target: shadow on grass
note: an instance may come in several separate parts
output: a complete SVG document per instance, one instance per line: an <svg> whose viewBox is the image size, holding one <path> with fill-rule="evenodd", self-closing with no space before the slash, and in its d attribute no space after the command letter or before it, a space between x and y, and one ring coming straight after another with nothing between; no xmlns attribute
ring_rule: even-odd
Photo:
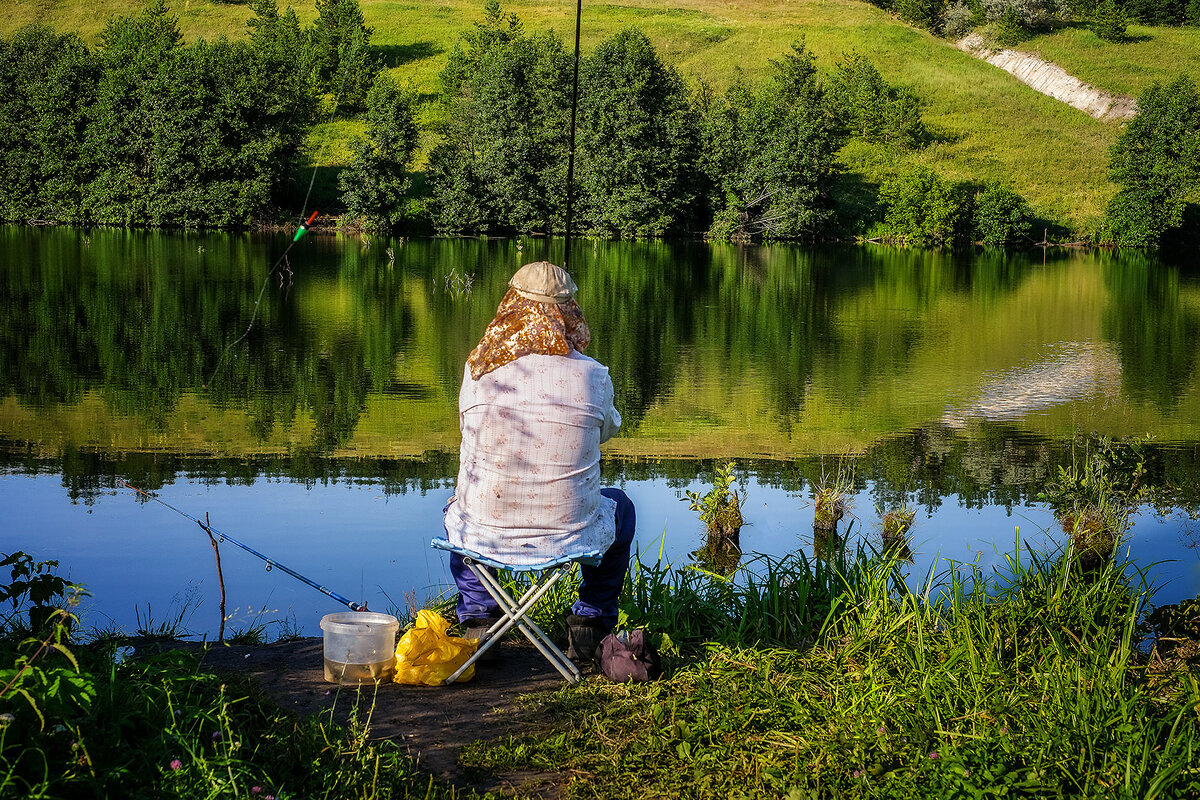
<svg viewBox="0 0 1200 800"><path fill-rule="evenodd" d="M416 61L436 56L443 53L445 49L430 41L419 41L408 44L398 45L381 45L372 47L373 54L380 58L382 65L388 68L395 68Z"/></svg>

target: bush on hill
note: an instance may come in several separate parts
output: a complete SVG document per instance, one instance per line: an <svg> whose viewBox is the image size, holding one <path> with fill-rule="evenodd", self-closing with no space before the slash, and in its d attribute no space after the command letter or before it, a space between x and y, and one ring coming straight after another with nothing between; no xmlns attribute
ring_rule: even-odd
<svg viewBox="0 0 1200 800"><path fill-rule="evenodd" d="M947 181L928 168L917 167L885 182L880 186L879 199L884 208L884 224L887 237L904 241L907 245L930 246L957 246L969 242L972 229L972 195L966 184Z"/></svg>
<svg viewBox="0 0 1200 800"><path fill-rule="evenodd" d="M427 206L435 229L450 233L494 231L551 232L562 228L570 105L570 56L554 33L525 34L516 16L502 14L495 0L488 4L485 20L463 35L442 73L444 126L442 140L431 152L427 176L431 195Z"/></svg>
<svg viewBox="0 0 1200 800"><path fill-rule="evenodd" d="M988 246L1002 246L1018 242L1029 237L1034 217L1032 210L1026 200L1017 193L998 185L989 185L974 196L974 235L976 241Z"/></svg>
<svg viewBox="0 0 1200 800"><path fill-rule="evenodd" d="M706 110L703 126L705 168L711 188L709 203L715 214L708 235L713 238L743 240L757 237L814 239L832 222L832 184L838 172L833 158L842 142L816 78L815 59L801 40L783 58L773 62L773 77L757 87L739 81Z"/></svg>
<svg viewBox="0 0 1200 800"><path fill-rule="evenodd" d="M1091 30L1101 39L1109 42L1120 43L1128 39L1127 33L1128 17L1123 9L1113 0L1104 0L1096 7L1089 24Z"/></svg>
<svg viewBox="0 0 1200 800"><path fill-rule="evenodd" d="M6 177L0 184L0 218L153 225L235 225L267 217L286 188L315 105L297 70L296 55L268 44L268 34L246 42L216 41L182 45L178 26L159 0L133 16L111 18L92 51L73 36L60 36L39 25L22 29L0 47L0 166Z"/></svg>
<svg viewBox="0 0 1200 800"><path fill-rule="evenodd" d="M417 145L419 135L411 97L400 90L386 73L380 73L366 99L367 137L354 139L350 144L353 155L350 165L339 175L339 189L349 217L363 222L366 228L387 232L401 220L411 181L407 171Z"/></svg>
<svg viewBox="0 0 1200 800"><path fill-rule="evenodd" d="M1110 173L1120 189L1109 205L1100 238L1102 242L1139 246L1158 246L1170 231L1183 225L1186 206L1200 193L1200 90L1190 77L1182 75L1168 85L1154 84L1139 100L1137 113L1113 146Z"/></svg>
<svg viewBox="0 0 1200 800"><path fill-rule="evenodd" d="M357 0L316 0L318 17L309 31L309 53L314 69L314 76L322 90L333 94L337 103L353 108L362 108L379 67L371 53L370 46L373 29L366 26L362 11ZM271 6L276 0L266 0Z"/></svg>
<svg viewBox="0 0 1200 800"><path fill-rule="evenodd" d="M856 52L850 52L836 67L826 82L826 92L830 107L837 120L847 133L872 143L888 144L904 149L914 149L923 145L928 137L921 115L921 103L919 98L911 92L888 85L870 60Z"/></svg>

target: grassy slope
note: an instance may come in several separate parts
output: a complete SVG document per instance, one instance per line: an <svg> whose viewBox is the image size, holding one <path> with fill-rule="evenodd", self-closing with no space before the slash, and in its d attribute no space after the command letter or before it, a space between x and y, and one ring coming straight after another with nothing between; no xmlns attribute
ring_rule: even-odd
<svg viewBox="0 0 1200 800"><path fill-rule="evenodd" d="M900 155L856 143L842 155L851 172L847 186L861 185L868 197L871 186L909 162L922 162L953 178L1000 181L1025 194L1044 217L1080 228L1097 219L1113 190L1106 176L1107 151L1118 130L1031 90L1010 76L960 52L950 44L906 25L860 0L748 0L736 4L706 0L676 0L670 8L654 0L629 0L622 4L584 3L583 41L585 49L625 26L638 25L685 74L724 87L738 67L755 77L799 35L803 35L825 69L851 48L867 53L891 82L911 86L927 100L926 116L942 139L920 154ZM1191 30L1134 27L1131 31L1139 40L1123 46L1100 45L1088 31L1072 29L1034 40L1028 46L1102 88L1137 93L1156 80L1168 80L1180 71L1200 72L1200 35ZM481 16L482 0L362 0L365 13L398 78L428 99L437 92L437 74L459 32ZM58 28L94 37L108 13L125 13L139 5L133 0L40 0L16 0L0 21L0 33L39 18ZM187 38L242 35L247 7L202 0L174 0L172 7ZM514 0L503 7L518 14L529 29L552 28L566 39L572 33L574 3ZM335 160L345 151L338 143L354 126L340 126L314 134L315 149ZM315 16L313 0L293 3L303 22Z"/></svg>

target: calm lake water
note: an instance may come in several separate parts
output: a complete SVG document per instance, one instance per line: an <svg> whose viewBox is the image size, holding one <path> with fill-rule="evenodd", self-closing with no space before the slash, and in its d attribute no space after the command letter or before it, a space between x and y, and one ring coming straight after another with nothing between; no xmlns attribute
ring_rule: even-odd
<svg viewBox="0 0 1200 800"><path fill-rule="evenodd" d="M128 480L314 579L377 610L406 607L446 590L445 559L428 547L457 468L457 394L463 361L490 319L512 273L522 262L561 257L546 240L392 240L310 235L291 251L286 270L268 274L290 237L0 227L0 514L0 553L20 549L53 560L90 590L84 625L127 629L181 615L195 634L215 633L218 619L216 575L209 541L193 522L120 486ZM625 428L604 450L607 481L625 488L637 504L642 557L685 565L703 530L682 499L685 489L704 489L716 463L735 458L747 493L743 549L763 553L812 552L812 482L844 470L854 471L853 542L878 543L879 508L915 505L913 580L961 561L1001 566L1020 541L1044 551L1062 547L1062 533L1035 496L1083 433L1153 437L1151 471L1193 503L1200 493L1200 275L1144 256L1081 253L944 255L877 248L742 247L685 243L584 242L572 254L572 269L594 338L589 353L610 367ZM231 628L286 619L310 635L337 604L227 544L222 548ZM1158 515L1141 513L1127 545L1136 563L1148 567L1166 603L1200 591L1200 534L1185 514Z"/></svg>

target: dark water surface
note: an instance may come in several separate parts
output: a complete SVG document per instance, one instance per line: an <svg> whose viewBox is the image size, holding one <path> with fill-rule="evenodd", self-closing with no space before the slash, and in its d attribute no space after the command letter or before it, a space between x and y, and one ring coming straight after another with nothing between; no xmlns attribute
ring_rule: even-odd
<svg viewBox="0 0 1200 800"><path fill-rule="evenodd" d="M428 548L457 467L456 399L462 367L518 265L550 255L545 240L390 240L312 235L290 253L290 272L267 275L288 237L0 227L0 514L0 553L18 549L55 560L92 592L84 624L133 628L149 614L156 623L190 607L190 630L213 633L218 618L215 571L208 539L196 526L158 504L141 502L119 480L144 488L315 579L380 611L421 601L445 589L444 559ZM701 526L680 499L687 488L702 489L718 460L737 459L747 491L743 548L761 553L812 552L811 483L840 469L854 469L853 533L877 542L879 511L905 501L918 508L913 576L959 561L1001 564L1020 539L1045 550L1062 546L1062 533L1034 497L1083 433L1151 437L1151 471L1194 503L1200 466L1200 279L1195 270L1133 254L1052 253L947 255L864 247L826 249L584 241L571 256L581 304L594 334L589 353L610 366L626 427L605 449L604 471L638 503L640 550L684 564L700 543ZM222 549L232 627L291 618L310 635L336 604L226 544ZM1180 513L1160 517L1142 513L1127 544L1136 562L1150 567L1164 602L1200 591L1197 525Z"/></svg>

